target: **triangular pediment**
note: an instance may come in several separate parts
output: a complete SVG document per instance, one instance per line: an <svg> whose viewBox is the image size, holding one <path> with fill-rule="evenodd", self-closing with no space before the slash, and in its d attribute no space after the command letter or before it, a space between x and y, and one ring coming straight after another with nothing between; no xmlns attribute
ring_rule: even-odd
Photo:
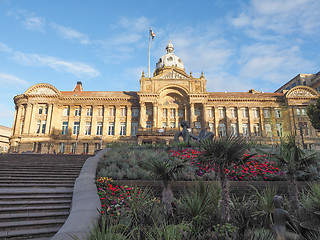
<svg viewBox="0 0 320 240"><path fill-rule="evenodd" d="M186 75L180 73L174 70L168 72L166 72L162 74L161 75L156 77L156 78L161 79L186 79L190 78Z"/></svg>

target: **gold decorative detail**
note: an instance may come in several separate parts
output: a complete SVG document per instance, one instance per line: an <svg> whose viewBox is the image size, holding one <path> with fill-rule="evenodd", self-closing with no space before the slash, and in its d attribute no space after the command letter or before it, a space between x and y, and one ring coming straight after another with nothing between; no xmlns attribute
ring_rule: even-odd
<svg viewBox="0 0 320 240"><path fill-rule="evenodd" d="M174 71L172 71L168 73L161 77L159 78L162 79L186 79L188 78Z"/></svg>

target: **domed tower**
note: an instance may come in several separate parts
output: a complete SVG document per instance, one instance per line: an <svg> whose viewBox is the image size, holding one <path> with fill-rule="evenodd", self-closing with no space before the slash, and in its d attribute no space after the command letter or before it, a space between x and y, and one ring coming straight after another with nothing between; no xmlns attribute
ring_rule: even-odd
<svg viewBox="0 0 320 240"><path fill-rule="evenodd" d="M167 54L166 54L160 58L158 62L156 64L156 68L155 75L157 75L161 73L164 67L165 68L173 68L171 67L177 68L181 70L185 71L184 66L184 65L181 59L175 55L173 53L174 48L172 43L169 40L169 44L166 47Z"/></svg>

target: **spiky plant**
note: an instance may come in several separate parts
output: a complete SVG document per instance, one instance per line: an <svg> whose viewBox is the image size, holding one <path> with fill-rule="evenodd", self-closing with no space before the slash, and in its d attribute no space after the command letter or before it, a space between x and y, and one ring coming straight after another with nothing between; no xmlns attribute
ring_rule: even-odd
<svg viewBox="0 0 320 240"><path fill-rule="evenodd" d="M300 171L306 170L311 164L315 164L318 158L318 154L307 150L301 149L299 145L296 141L296 137L294 134L290 134L285 141L281 142L280 146L276 151L276 153L271 153L270 155L277 159L277 160L280 165L280 167L286 171L287 180L288 184L288 191L290 204L293 209L300 209L299 195L297 183L297 172Z"/></svg>
<svg viewBox="0 0 320 240"><path fill-rule="evenodd" d="M241 161L244 161L252 157L252 155L244 158L244 154L247 149L247 143L243 138L239 137L231 136L221 138L216 138L211 140L207 140L202 142L202 147L204 150L204 156L207 164L212 166L215 165L215 167L218 172L222 191L221 196L221 219L223 223L230 221L230 202L229 183L227 175L225 170L231 167L235 164Z"/></svg>
<svg viewBox="0 0 320 240"><path fill-rule="evenodd" d="M173 193L170 187L170 182L176 179L178 173L182 172L187 166L186 163L189 159L182 160L178 160L170 157L164 157L160 158L157 158L151 161L145 163L142 167L147 171L151 174L150 175L156 179L162 180L163 184L162 200L164 204L165 208L165 212L169 215L172 215L173 212L171 203L173 198Z"/></svg>

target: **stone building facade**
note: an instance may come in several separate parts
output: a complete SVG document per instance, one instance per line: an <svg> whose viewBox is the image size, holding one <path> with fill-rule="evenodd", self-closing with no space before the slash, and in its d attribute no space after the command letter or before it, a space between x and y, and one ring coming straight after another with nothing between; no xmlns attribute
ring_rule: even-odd
<svg viewBox="0 0 320 240"><path fill-rule="evenodd" d="M140 91L136 92L130 91L84 91L80 81L72 91L60 91L51 85L42 83L32 86L23 94L15 96L14 100L16 108L12 137L10 139L10 152L22 152L29 151L47 153L92 153L106 143L116 141L135 142L162 141L169 142L173 140L173 134L178 130L180 122L184 120L189 122L191 130L196 134L201 128L213 132L216 136L239 135L251 140L267 144L278 144L281 138L294 131L307 148L319 148L320 144L319 139L306 114L306 106L315 102L319 95L315 90L307 86L297 86L287 91L271 93L264 93L253 90L246 92L206 92L206 80L203 74L197 78L185 72L184 65L180 58L173 54L174 47L170 42L166 48L167 53L159 59L153 77L146 77L143 72L140 82Z"/></svg>
<svg viewBox="0 0 320 240"><path fill-rule="evenodd" d="M7 153L9 149L9 139L12 134L12 129L8 127L2 126L0 124L0 154L3 153Z"/></svg>

